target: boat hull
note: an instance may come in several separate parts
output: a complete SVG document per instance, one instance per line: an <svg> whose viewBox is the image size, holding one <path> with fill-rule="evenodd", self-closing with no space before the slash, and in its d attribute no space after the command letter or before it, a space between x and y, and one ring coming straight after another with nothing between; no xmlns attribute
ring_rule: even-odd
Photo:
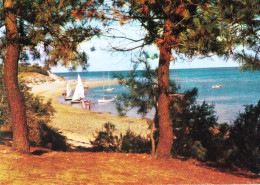
<svg viewBox="0 0 260 185"><path fill-rule="evenodd" d="M224 86L220 85L213 85L212 88L222 88Z"/></svg>
<svg viewBox="0 0 260 185"><path fill-rule="evenodd" d="M104 99L98 99L98 103L104 103L113 102L117 97L116 95L114 98L108 99L102 98Z"/></svg>
<svg viewBox="0 0 260 185"><path fill-rule="evenodd" d="M70 102L72 103L70 104L82 103L82 100L74 100ZM83 100L85 102L88 100Z"/></svg>
<svg viewBox="0 0 260 185"><path fill-rule="evenodd" d="M106 89L107 92L111 92L114 91L114 88L110 88Z"/></svg>

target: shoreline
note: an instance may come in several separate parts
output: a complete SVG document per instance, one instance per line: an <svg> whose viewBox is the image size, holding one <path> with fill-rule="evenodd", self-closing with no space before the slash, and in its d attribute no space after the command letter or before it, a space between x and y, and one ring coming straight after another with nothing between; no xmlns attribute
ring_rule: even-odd
<svg viewBox="0 0 260 185"><path fill-rule="evenodd" d="M53 117L48 125L59 131L63 135L67 138L67 143L75 147L91 147L90 141L94 139L97 132L103 130L103 125L108 122L114 124L116 129L115 134L120 135L121 133L124 134L127 132L128 128L137 135L146 136L150 134L149 131L147 121L144 119L129 117L122 117L108 113L100 112L94 112L77 108L62 104L58 100L58 98L66 88L66 82L70 83L73 89L76 84L76 80L62 80L56 79L52 82L46 82L39 84L30 84L27 86L31 87L31 92L35 95L41 96L45 101L52 99L52 105L56 111ZM84 86L92 87L96 87L108 84L117 84L117 80L88 80L87 82L83 81Z"/></svg>

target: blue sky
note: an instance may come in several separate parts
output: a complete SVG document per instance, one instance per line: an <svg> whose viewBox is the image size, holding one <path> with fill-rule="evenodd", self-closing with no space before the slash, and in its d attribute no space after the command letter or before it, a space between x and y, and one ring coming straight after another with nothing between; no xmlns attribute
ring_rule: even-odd
<svg viewBox="0 0 260 185"><path fill-rule="evenodd" d="M84 51L88 54L89 58L89 66L88 71L112 71L129 70L133 70L133 64L129 61L131 61L131 55L134 56L134 54L130 52L125 53L119 52L113 52L109 51L112 45L129 46L125 41L119 42L121 41L115 40L111 41L111 39L99 38L101 39L94 39L90 41L84 43L79 46L79 50ZM221 58L215 56L210 58L203 58L198 57L191 60L190 59L184 60L186 61L181 60L171 63L170 68L172 69L195 68L201 68L224 67L235 67L240 65L230 59L227 61ZM69 70L64 67L60 66L52 68L52 72L66 72ZM154 46L150 46L148 49L149 52L158 54L158 49ZM158 58L150 61L152 68L156 68L158 65ZM95 51L90 51L93 46L95 47ZM81 71L81 68L79 66L78 71ZM141 65L139 69L143 68Z"/></svg>
<svg viewBox="0 0 260 185"><path fill-rule="evenodd" d="M89 65L88 71L112 71L129 70L133 69L133 64L130 62L131 58L131 53L113 53L106 51L106 47L98 46L93 43L87 43L84 50L88 53L89 57ZM223 59L216 56L209 58L203 58L203 59L198 57L192 60L186 59L188 60L182 61L181 60L174 62L172 62L170 66L171 69L195 68L201 68L224 67L235 67L240 65L236 62L232 61L232 59L226 61ZM66 72L68 71L65 67L59 66L52 68L52 72ZM149 61L152 67L152 68L156 68L158 65L158 59L157 59ZM90 51L91 46L92 47L95 46L96 50L93 52ZM80 67L77 71L81 71ZM142 69L142 66L140 66L140 69Z"/></svg>

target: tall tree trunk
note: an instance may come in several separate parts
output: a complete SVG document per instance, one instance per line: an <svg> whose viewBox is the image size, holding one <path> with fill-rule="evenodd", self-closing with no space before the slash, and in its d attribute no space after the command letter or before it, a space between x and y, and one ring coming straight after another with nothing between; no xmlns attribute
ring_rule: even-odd
<svg viewBox="0 0 260 185"><path fill-rule="evenodd" d="M170 38L168 38L170 34L169 33L171 30L171 25L169 20L165 20L164 33L164 40L163 44L159 47L160 51L159 65L158 70L158 86L159 90L158 105L158 113L159 135L159 139L156 151L156 157L159 158L169 158L171 153L171 150L173 142L173 131L169 108L170 104L169 93L169 67L172 55L171 52L170 42L171 42Z"/></svg>
<svg viewBox="0 0 260 185"><path fill-rule="evenodd" d="M19 89L18 82L18 62L20 53L19 36L16 19L16 15L14 13L13 4L13 0L4 0L5 25L6 29L6 35L7 41L6 52L4 60L4 80L5 88L10 109L11 113L13 132L13 150L23 153L29 153L30 151L28 136L27 130L26 111L23 96Z"/></svg>

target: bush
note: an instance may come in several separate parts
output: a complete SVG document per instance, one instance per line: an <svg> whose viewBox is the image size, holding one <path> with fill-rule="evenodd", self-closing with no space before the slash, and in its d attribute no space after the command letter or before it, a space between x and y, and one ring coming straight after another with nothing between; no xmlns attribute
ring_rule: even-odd
<svg viewBox="0 0 260 185"><path fill-rule="evenodd" d="M121 152L134 153L150 153L151 151L151 142L147 139L140 136L138 136L131 131L129 130L128 129L126 135L123 136L122 141Z"/></svg>
<svg viewBox="0 0 260 185"><path fill-rule="evenodd" d="M234 123L231 127L230 132L229 143L232 150L229 156L228 161L239 167L245 168L251 170L255 172L260 172L260 101L255 105L249 105L245 106L245 112L239 114L238 118L234 122Z"/></svg>
<svg viewBox="0 0 260 185"><path fill-rule="evenodd" d="M98 151L113 152L119 152L120 150L120 145L121 139L117 136L114 135L115 129L115 125L109 122L104 124L104 129L103 131L99 131L97 136L95 140L93 141L91 141L91 143L94 147L93 146L94 151Z"/></svg>
<svg viewBox="0 0 260 185"><path fill-rule="evenodd" d="M129 129L125 135L123 137L121 133L120 137L119 137L115 135L115 125L109 122L104 124L104 129L103 131L99 131L94 141L91 141L91 144L95 146L93 147L94 151L117 152L138 153L150 153L151 148L150 146L150 142L146 139L136 135L132 132Z"/></svg>
<svg viewBox="0 0 260 185"><path fill-rule="evenodd" d="M172 150L172 154L195 158L202 161L210 159L212 153L211 149L214 144L213 141L215 136L211 130L215 130L218 125L214 110L214 106L208 104L204 102L200 105L196 105L197 88L187 91L182 94L184 95L183 99L176 99L172 102L171 107L171 113L174 133L176 137L174 141Z"/></svg>
<svg viewBox="0 0 260 185"><path fill-rule="evenodd" d="M48 71L51 68L46 67L42 67L37 64L32 65L29 63L20 63L18 67L18 71L21 72L35 72L45 75L45 76L49 76Z"/></svg>
<svg viewBox="0 0 260 185"><path fill-rule="evenodd" d="M40 146L51 149L52 150L62 151L66 151L68 148L69 147L67 143L66 142L66 137L60 134L56 129L52 128L51 127L46 125L45 123L42 123L40 124L41 128L39 129L41 132L40 136L41 134Z"/></svg>

